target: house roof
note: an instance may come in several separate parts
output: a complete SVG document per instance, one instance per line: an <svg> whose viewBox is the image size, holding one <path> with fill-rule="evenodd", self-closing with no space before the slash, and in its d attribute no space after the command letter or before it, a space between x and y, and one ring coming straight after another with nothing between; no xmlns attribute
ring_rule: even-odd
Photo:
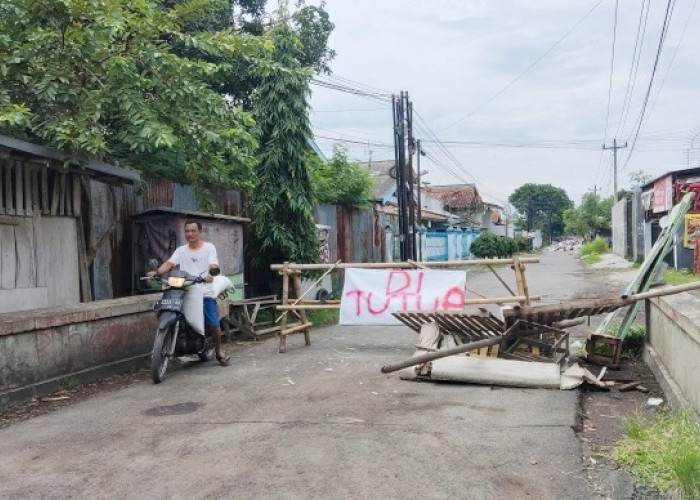
<svg viewBox="0 0 700 500"><path fill-rule="evenodd" d="M208 219L243 223L247 223L251 222L251 219L242 217L219 214L201 212L185 210L180 210L168 207L155 207L140 212L132 216L135 218L142 218L155 215L176 215L188 217Z"/></svg>
<svg viewBox="0 0 700 500"><path fill-rule="evenodd" d="M421 209L421 219L427 221L446 222L450 219L447 215L438 213L424 209ZM376 207L378 212L384 213L388 215L398 216L398 207L394 205L384 205ZM417 213L416 216L417 219Z"/></svg>
<svg viewBox="0 0 700 500"><path fill-rule="evenodd" d="M372 201L383 201L388 192L396 185L396 178L391 174L395 175L395 169L392 171L395 165L395 160L386 160L384 161L374 161L370 163L363 163L361 166L370 170L370 177L373 184L371 190Z"/></svg>
<svg viewBox="0 0 700 500"><path fill-rule="evenodd" d="M474 201L481 202L481 198L475 185L473 184L457 184L453 185L448 185L430 186L424 191L441 199L446 207L455 208L469 208Z"/></svg>
<svg viewBox="0 0 700 500"><path fill-rule="evenodd" d="M96 160L92 160L85 166L79 165L75 162L67 155L55 149L2 135L0 135L0 148L5 148L23 153L27 155L52 160L63 162L68 161L72 164L93 174L98 177L113 179L118 179L124 182L135 184L141 181L139 174L133 171Z"/></svg>

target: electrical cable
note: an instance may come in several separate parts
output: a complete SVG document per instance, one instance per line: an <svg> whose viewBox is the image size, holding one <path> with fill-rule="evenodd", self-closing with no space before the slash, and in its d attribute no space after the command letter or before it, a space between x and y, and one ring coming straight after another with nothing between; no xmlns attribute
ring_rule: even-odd
<svg viewBox="0 0 700 500"><path fill-rule="evenodd" d="M464 116L447 126L442 128L441 131L442 132L453 127L459 123L470 117L479 111L502 94L519 80L530 70L542 60L562 42L597 9L603 0L599 0L581 19L560 38L532 63L517 76L501 89Z"/></svg>
<svg viewBox="0 0 700 500"><path fill-rule="evenodd" d="M644 121L646 109L653 84L653 83L668 29L675 4L675 0L668 0L663 24L659 40L659 42L650 80L639 117L634 138L628 155L624 165L620 170L621 171L625 170L633 154L639 133Z"/></svg>

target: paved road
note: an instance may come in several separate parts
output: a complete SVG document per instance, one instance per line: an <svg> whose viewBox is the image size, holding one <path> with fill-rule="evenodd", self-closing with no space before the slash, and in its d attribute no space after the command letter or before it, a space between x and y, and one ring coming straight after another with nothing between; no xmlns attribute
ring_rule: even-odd
<svg viewBox="0 0 700 500"><path fill-rule="evenodd" d="M238 353L231 367L222 368L210 363L172 372L162 385L143 383L115 392L104 394L62 410L20 423L0 431L0 497L165 498L508 498L585 498L589 496L581 461L581 445L573 429L576 423L577 392L410 382L379 373L381 365L411 356L416 335L404 328L332 327L313 331L311 347L303 347L303 336L289 338L287 354L277 354L275 339ZM542 264L527 266L531 292L561 297L591 291L577 259L562 254L544 254ZM475 273L470 284L486 288L487 273ZM499 270L504 276L512 274L507 268Z"/></svg>

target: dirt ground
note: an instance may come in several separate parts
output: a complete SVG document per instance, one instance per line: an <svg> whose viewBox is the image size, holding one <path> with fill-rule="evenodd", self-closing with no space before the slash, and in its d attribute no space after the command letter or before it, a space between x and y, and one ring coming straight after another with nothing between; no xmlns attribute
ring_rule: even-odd
<svg viewBox="0 0 700 500"><path fill-rule="evenodd" d="M621 392L614 385L609 392L588 387L579 390L579 427L577 431L582 443L583 457L583 467L586 472L592 498L653 498L659 495L636 484L631 476L608 457L615 443L623 437L625 422L630 417L650 418L661 409L648 406L646 401L651 397L664 397L652 374L642 360L625 360L619 370L608 370L602 380L613 380L619 384L638 380L642 381L648 392L633 390ZM72 387L68 380L63 389L47 397L0 409L0 429L8 427L18 422L56 411L103 393L117 391L135 384L150 383L150 373L145 365L144 368L127 373L113 376L91 383ZM635 271L614 259L610 259L584 271L591 282L591 288L580 296L600 296L602 286L610 296L619 293L622 284L627 282ZM594 329L601 317L588 326L571 329L571 341L579 340L583 345L587 331ZM230 353L241 351L255 344L249 341L235 341L225 344L225 350ZM589 370L596 374L600 373L601 367L583 363ZM637 320L643 324L643 312ZM187 369L186 363L175 369Z"/></svg>

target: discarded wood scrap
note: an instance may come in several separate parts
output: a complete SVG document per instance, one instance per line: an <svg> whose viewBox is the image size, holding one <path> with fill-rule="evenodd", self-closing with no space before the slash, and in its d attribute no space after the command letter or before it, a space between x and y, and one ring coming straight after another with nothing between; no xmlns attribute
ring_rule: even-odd
<svg viewBox="0 0 700 500"><path fill-rule="evenodd" d="M418 344L424 349L432 351L426 353L418 352L410 359L382 367L382 372L387 373L400 370L400 378L407 380L434 380L523 387L571 389L586 381L607 390L607 386L590 372L576 365L563 372L559 363L542 363L509 359L488 358L477 356L459 356L487 346L497 345L511 335L515 335L521 324L516 324L502 336L470 342L461 345L435 350L443 339L453 338L441 332L436 322L422 325Z"/></svg>

